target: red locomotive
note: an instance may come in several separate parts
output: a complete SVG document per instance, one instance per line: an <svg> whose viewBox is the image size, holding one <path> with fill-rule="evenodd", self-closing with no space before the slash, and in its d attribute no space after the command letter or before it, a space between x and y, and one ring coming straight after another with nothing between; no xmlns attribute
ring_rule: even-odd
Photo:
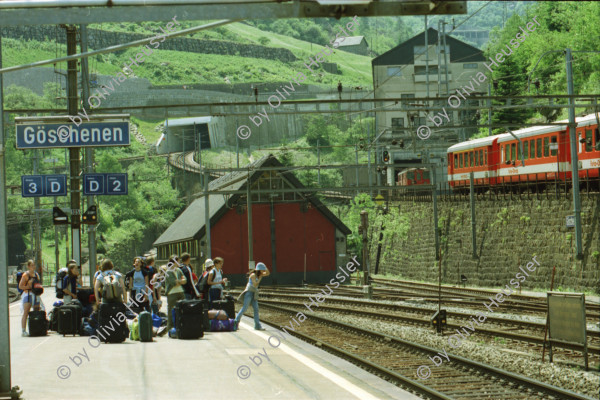
<svg viewBox="0 0 600 400"><path fill-rule="evenodd" d="M562 125L528 127L514 132L523 142L523 158L526 166L522 166L519 141L508 133L462 142L448 148L448 180L451 187L461 190L469 187L470 172L474 172L474 185L479 188L490 186L508 185L523 182L550 182L571 180L571 161L568 120L561 120ZM582 117L576 118L576 128L580 179L598 180L600 173L600 132L598 126L598 116L592 114Z"/></svg>

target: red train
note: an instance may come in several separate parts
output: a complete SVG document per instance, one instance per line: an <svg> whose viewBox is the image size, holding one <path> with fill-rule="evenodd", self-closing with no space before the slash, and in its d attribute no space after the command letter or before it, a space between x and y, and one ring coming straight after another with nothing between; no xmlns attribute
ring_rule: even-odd
<svg viewBox="0 0 600 400"><path fill-rule="evenodd" d="M458 189L468 188L470 171L474 173L474 183L476 187L507 185L528 181L551 182L558 180L571 180L571 159L568 120L562 120L563 125L541 126L525 128L513 132L523 141L523 157L526 165L522 167L519 142L508 133L462 142L448 148L448 180L451 187ZM596 113L576 118L576 128L580 179L589 179L598 180L600 172L600 133Z"/></svg>
<svg viewBox="0 0 600 400"><path fill-rule="evenodd" d="M398 173L397 178L397 186L404 186L421 185L430 184L429 170L425 168L410 168L402 171Z"/></svg>

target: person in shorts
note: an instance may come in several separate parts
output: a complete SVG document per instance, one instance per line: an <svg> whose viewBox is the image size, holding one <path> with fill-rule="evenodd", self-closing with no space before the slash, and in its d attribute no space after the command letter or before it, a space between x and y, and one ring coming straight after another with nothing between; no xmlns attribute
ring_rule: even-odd
<svg viewBox="0 0 600 400"><path fill-rule="evenodd" d="M39 282L40 276L35 270L35 264L33 260L28 260L27 265L27 272L24 273L19 283L19 287L23 292L23 315L21 320L22 330L22 336L29 336L26 329L27 325L28 316L32 306L36 311L40 309L40 299L32 291L34 283Z"/></svg>

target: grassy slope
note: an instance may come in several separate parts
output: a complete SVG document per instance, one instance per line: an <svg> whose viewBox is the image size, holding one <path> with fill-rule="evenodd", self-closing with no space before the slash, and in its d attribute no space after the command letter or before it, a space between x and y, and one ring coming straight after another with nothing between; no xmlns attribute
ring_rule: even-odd
<svg viewBox="0 0 600 400"><path fill-rule="evenodd" d="M324 48L310 43L285 36L262 31L256 28L240 23L224 26L220 32L212 32L209 38L234 40L245 43L258 43L258 38L265 37L271 40L266 46L288 48L300 60L292 63L286 63L279 61L228 55L203 54L164 50L157 50L138 67L133 67L136 75L149 80L155 85L203 83L224 83L227 76L232 83L253 82L266 82L276 80L288 80L302 72L307 78L305 82L333 89L337 86L338 79L346 86L372 86L370 58L336 50L334 54L328 57L328 61L337 63L342 75L329 74L314 68L318 73L311 74L302 63ZM17 65L56 57L65 54L67 47L49 42L22 42L5 38L3 49L4 66ZM90 58L90 71L114 76L120 69L125 61L139 52L141 48L131 48L120 54L105 54ZM153 36L152 30L138 26L137 32ZM132 31L119 26L110 26L111 30ZM66 63L62 63L57 67L66 69Z"/></svg>

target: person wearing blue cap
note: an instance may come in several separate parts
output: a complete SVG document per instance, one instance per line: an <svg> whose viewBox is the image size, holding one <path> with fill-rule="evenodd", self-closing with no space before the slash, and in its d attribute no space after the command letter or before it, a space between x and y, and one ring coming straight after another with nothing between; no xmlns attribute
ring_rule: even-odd
<svg viewBox="0 0 600 400"><path fill-rule="evenodd" d="M264 263L260 262L256 265L255 271L250 269L248 282L244 292L242 292L238 298L238 302L243 296L243 306L236 316L234 324L234 331L238 329L239 323L244 313L251 303L254 311L254 318L255 330L266 330L260 325L258 303L258 287L262 278L270 275L270 272Z"/></svg>

